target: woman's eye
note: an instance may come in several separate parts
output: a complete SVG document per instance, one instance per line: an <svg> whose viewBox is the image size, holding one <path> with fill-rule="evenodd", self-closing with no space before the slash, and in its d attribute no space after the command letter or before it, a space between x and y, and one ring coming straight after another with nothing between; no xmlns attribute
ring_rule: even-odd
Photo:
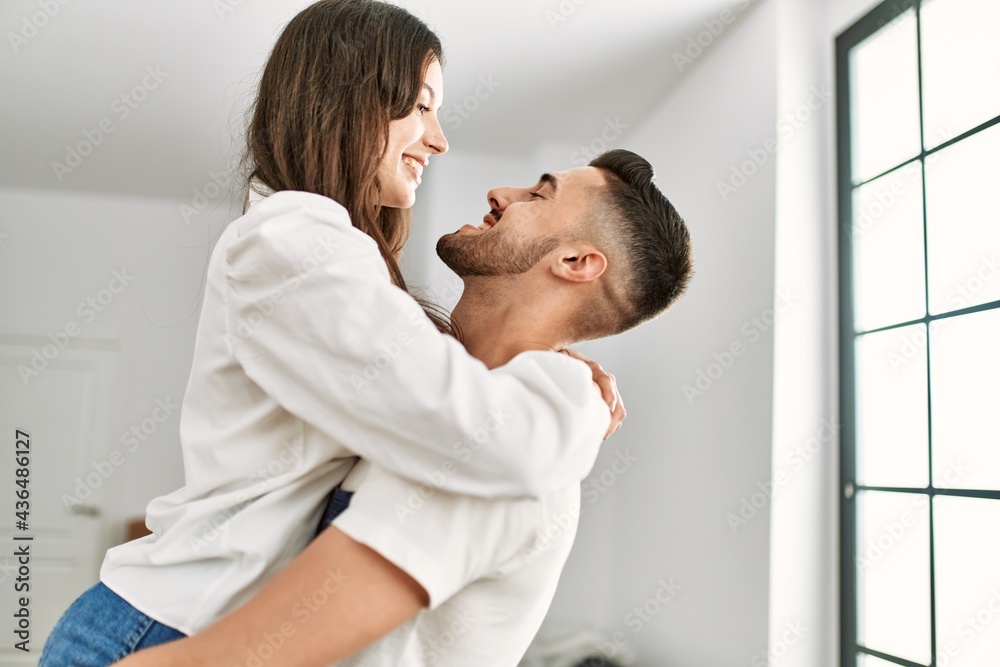
<svg viewBox="0 0 1000 667"><path fill-rule="evenodd" d="M426 111L429 111L430 109L429 107L422 104L418 104L417 107L418 114L421 115Z"/></svg>

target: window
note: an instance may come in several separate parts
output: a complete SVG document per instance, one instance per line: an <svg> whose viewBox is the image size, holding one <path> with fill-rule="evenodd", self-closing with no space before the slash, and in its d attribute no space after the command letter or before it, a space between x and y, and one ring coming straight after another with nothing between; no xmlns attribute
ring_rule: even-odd
<svg viewBox="0 0 1000 667"><path fill-rule="evenodd" d="M1000 665L1000 0L889 0L876 8L837 39L840 261L841 523L841 651L843 667L980 667Z"/></svg>

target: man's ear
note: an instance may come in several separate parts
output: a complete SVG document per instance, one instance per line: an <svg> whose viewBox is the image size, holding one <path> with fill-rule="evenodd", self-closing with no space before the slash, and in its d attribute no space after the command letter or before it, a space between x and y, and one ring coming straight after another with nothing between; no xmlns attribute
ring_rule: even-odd
<svg viewBox="0 0 1000 667"><path fill-rule="evenodd" d="M560 278L573 282L590 282L600 277L605 271L607 267L607 258L603 253L591 244L583 242L576 242L571 244L567 244L556 251L556 261L552 266L552 272Z"/></svg>

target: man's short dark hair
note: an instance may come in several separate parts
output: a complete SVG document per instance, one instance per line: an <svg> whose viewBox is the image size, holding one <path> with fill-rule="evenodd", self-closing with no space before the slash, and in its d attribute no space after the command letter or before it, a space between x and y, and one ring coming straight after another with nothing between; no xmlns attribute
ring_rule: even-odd
<svg viewBox="0 0 1000 667"><path fill-rule="evenodd" d="M606 187L594 198L595 218L598 237L605 239L614 272L613 281L618 282L608 316L595 318L601 331L582 332L591 337L621 333L655 317L663 312L678 299L685 289L693 272L693 253L688 229L675 208L654 183L655 175L650 163L631 151L616 149L603 153L590 162L590 166L600 169L606 178Z"/></svg>

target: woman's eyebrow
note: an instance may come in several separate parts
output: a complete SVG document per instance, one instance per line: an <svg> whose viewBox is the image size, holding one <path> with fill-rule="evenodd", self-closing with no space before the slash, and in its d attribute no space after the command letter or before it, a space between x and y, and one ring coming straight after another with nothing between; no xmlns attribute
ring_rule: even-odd
<svg viewBox="0 0 1000 667"><path fill-rule="evenodd" d="M443 99L440 104L435 106L435 102L436 94L434 89L426 82L422 84L422 88L425 88L428 92L430 99L429 104L435 111L441 109L443 106Z"/></svg>

